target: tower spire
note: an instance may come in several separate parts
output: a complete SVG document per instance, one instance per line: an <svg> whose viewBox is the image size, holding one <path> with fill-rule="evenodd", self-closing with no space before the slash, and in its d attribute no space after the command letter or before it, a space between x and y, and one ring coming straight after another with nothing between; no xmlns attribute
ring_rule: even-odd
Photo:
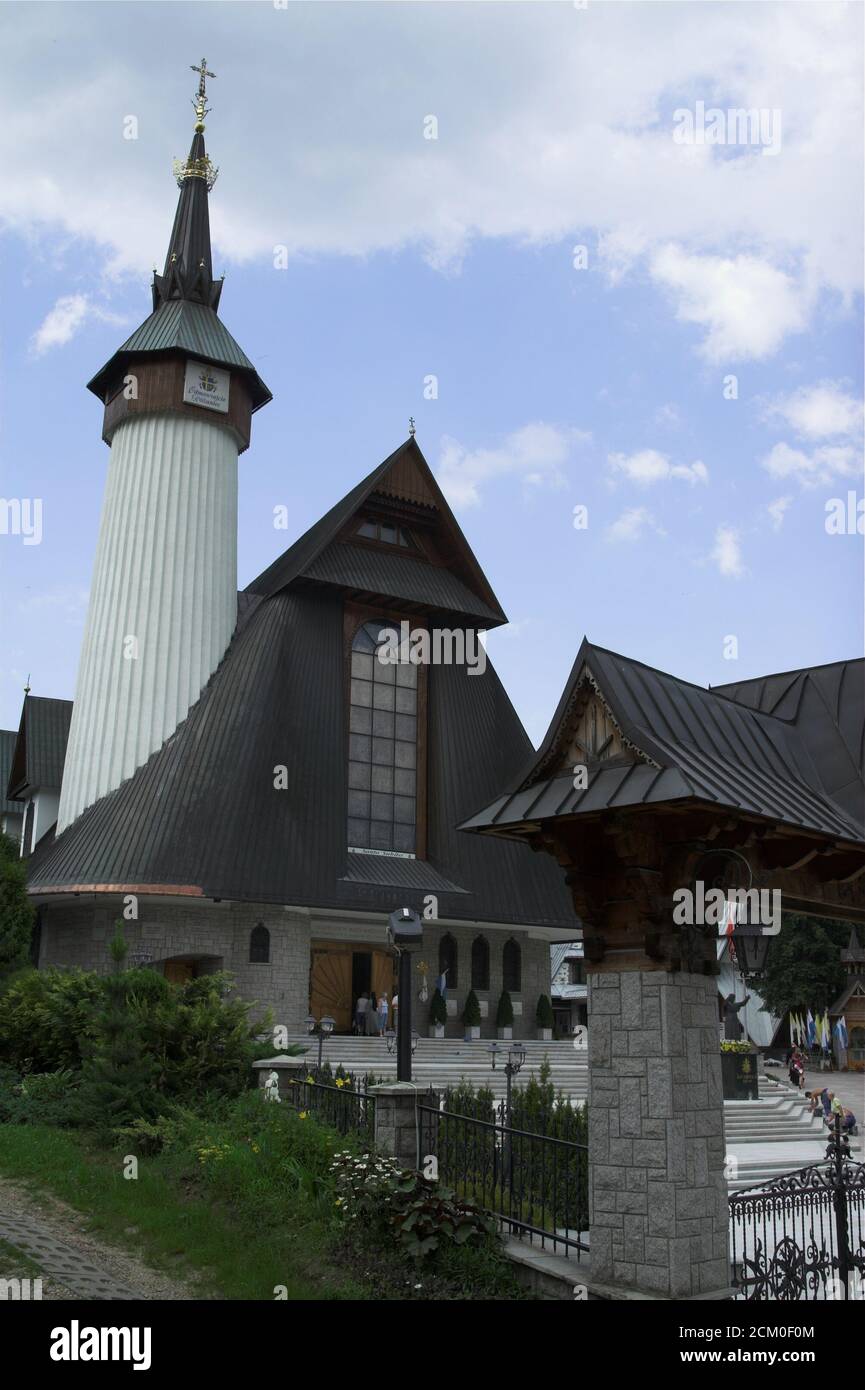
<svg viewBox="0 0 865 1390"><path fill-rule="evenodd" d="M217 310L223 281L213 279L209 220L208 195L219 174L206 152L204 139L205 117L209 112L206 102L206 78L216 78L207 68L206 59L202 58L200 66L190 65L199 75L198 91L193 100L196 118L192 142L187 161L174 160L174 172L180 192L162 276L155 273L152 288L154 311L170 300L185 300L201 303Z"/></svg>

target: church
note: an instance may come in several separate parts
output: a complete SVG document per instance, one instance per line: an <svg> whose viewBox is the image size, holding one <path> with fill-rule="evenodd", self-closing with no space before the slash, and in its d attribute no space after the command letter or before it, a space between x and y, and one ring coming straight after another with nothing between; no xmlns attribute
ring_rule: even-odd
<svg viewBox="0 0 865 1390"><path fill-rule="evenodd" d="M88 383L104 407L102 438L111 451L74 703L26 694L19 732L5 734L7 813L20 835L32 900L38 909L38 965L109 970L108 944L120 919L132 963L151 965L175 981L229 969L242 996L272 1009L275 1022L296 1033L311 1015L330 1015L347 1032L361 991L394 993L394 958L386 944L387 914L397 907L415 907L424 919L415 1025L424 1030L435 979L446 976L449 1031L455 1034L469 988L479 996L483 1036L495 1036L495 1008L503 989L513 998L515 1037L534 1036L538 997L550 990L550 944L574 935L577 922L561 870L526 847L461 834L456 826L517 777L534 749L478 638L507 620L412 433L274 562L237 592L237 459L250 445L253 415L271 402L271 393L220 317L222 283L213 274L207 202L216 174L205 148L206 68L202 63L192 144L186 161L176 167L179 197L162 274L153 274L151 314ZM433 657L416 660L418 632Z"/></svg>

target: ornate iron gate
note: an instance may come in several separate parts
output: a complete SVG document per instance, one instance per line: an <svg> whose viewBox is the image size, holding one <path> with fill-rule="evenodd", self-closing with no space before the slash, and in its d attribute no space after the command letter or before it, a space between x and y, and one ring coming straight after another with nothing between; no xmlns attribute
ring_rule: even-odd
<svg viewBox="0 0 865 1390"><path fill-rule="evenodd" d="M736 1298L750 1300L802 1301L862 1298L865 1279L865 1164L851 1161L843 1138L830 1136L827 1160L735 1194L729 1199L732 1282Z"/></svg>

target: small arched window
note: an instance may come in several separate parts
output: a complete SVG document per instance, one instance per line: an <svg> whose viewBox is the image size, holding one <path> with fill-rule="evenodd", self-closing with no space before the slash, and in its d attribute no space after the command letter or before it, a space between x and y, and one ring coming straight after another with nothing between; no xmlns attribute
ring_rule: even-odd
<svg viewBox="0 0 865 1390"><path fill-rule="evenodd" d="M249 959L250 963L270 963L270 932L262 923L258 923L250 932Z"/></svg>
<svg viewBox="0 0 865 1390"><path fill-rule="evenodd" d="M471 987L475 990L488 990L490 974L489 959L489 944L483 936L477 936L472 943L471 962Z"/></svg>
<svg viewBox="0 0 865 1390"><path fill-rule="evenodd" d="M458 953L457 942L451 934L447 933L440 939L438 960L439 966L439 976L445 975L447 988L454 989L458 986Z"/></svg>
<svg viewBox="0 0 865 1390"><path fill-rule="evenodd" d="M502 965L503 981L503 989L509 992L520 992L522 987L521 982L521 949L517 942L512 937L504 944Z"/></svg>

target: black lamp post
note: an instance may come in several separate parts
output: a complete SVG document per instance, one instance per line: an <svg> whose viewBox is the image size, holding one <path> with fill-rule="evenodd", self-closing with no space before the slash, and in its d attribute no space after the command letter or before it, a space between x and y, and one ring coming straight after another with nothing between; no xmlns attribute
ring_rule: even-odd
<svg viewBox="0 0 865 1390"><path fill-rule="evenodd" d="M412 991L411 950L419 948L422 942L422 926L420 916L415 910L404 907L389 913L387 933L388 942L396 949L399 957L397 1031L397 1081L411 1081L412 1035Z"/></svg>
<svg viewBox="0 0 865 1390"><path fill-rule="evenodd" d="M331 1035L335 1027L335 1020L329 1016L323 1016L318 1021L311 1014L307 1019L307 1034L318 1036L318 1055L317 1070L321 1071L322 1063L323 1043L325 1038Z"/></svg>
<svg viewBox="0 0 865 1390"><path fill-rule="evenodd" d="M512 1079L520 1071L526 1060L527 1051L523 1043L517 1042L507 1046L507 1057L503 1068L506 1078L506 1106L505 1111L506 1123L510 1125L512 1086ZM497 1044L493 1043L488 1049L491 1056L492 1070L496 1071L496 1065L500 1054Z"/></svg>

